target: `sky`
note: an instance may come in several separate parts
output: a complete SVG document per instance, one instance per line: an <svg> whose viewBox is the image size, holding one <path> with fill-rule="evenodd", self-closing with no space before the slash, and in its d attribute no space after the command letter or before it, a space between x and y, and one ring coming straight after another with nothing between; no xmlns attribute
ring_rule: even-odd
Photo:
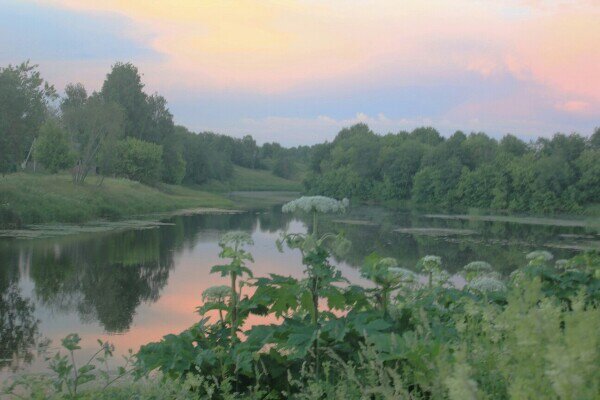
<svg viewBox="0 0 600 400"><path fill-rule="evenodd" d="M252 134L259 143L274 141L287 145L311 144L333 139L341 128L362 121L381 134L431 125L447 136L459 129L466 132L483 131L498 138L509 132L527 140L560 132L578 132L589 137L600 120L600 0L304 0L300 1L200 0L21 0L0 0L0 67L29 60L38 65L43 76L61 92L68 82L82 82L90 92L99 89L112 64L118 61L131 62L139 68L148 93L158 92L166 98L177 123L196 131L210 131L237 136Z"/></svg>

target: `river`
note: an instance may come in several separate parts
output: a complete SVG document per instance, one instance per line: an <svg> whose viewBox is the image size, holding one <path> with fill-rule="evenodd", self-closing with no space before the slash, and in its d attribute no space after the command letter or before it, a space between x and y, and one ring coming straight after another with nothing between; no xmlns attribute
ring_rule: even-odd
<svg viewBox="0 0 600 400"><path fill-rule="evenodd" d="M136 350L144 343L159 340L164 334L180 332L198 320L195 308L200 305L202 291L212 285L227 283L225 278L209 273L211 266L219 263L218 236L230 230L243 230L252 234L254 245L249 248L256 260L252 267L255 277L275 273L300 277L303 270L299 253L287 250L281 254L274 245L281 232L306 232L311 220L282 214L278 205L237 213L167 217L162 225L149 228L89 233L41 239L0 239L0 321L0 378L21 371L41 372L46 367L42 357L37 355L37 345L51 340L50 353L58 349L61 338L74 331L82 337L80 357L89 356L96 347L98 338L114 343L119 354L130 348ZM524 255L534 249L550 250L557 259L571 257L582 249L599 247L598 229L578 220L564 222L540 219L491 219L464 216L426 215L410 211L392 211L375 207L355 207L349 215L325 217L319 224L320 229L344 233L353 243L350 253L333 261L352 283L365 283L357 270L365 256L373 252L397 258L404 267L413 268L420 258L429 254L441 255L446 269L453 274L470 261L485 260L505 275L524 264Z"/></svg>

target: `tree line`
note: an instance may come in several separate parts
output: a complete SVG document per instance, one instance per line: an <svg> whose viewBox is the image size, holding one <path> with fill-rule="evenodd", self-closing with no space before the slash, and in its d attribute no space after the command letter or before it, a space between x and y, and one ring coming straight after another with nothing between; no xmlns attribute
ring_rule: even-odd
<svg viewBox="0 0 600 400"><path fill-rule="evenodd" d="M132 63L115 63L107 75L99 92L89 93L81 83L69 83L60 97L54 87L42 78L36 66L26 62L19 65L0 68L0 173L15 172L26 166L28 160L33 159L51 173L69 169L75 183L83 183L89 174L124 177L148 184L163 182L173 184L201 184L211 180L228 180L231 176L235 165L255 169L270 169L277 175L290 179L296 172L296 164L307 157L307 147L287 149L276 143L267 143L259 147L250 134L240 139L209 132L196 133L175 124L165 98L157 93L146 94L139 70Z"/></svg>
<svg viewBox="0 0 600 400"><path fill-rule="evenodd" d="M458 131L446 139L435 128L425 127L383 135L374 134L366 124L358 124L340 131L333 141L315 145L286 148L275 142L260 145L249 135L239 138L208 132L196 133L175 124L164 96L146 93L139 70L132 63L115 63L106 77L100 90L90 94L81 83L67 84L62 97L41 76L36 66L26 62L19 65L0 68L0 173L18 172L32 157L50 172L70 169L75 183L83 183L89 174L124 177L145 183L202 184L212 180L225 181L232 177L234 166L270 170L276 175L286 178L303 178L307 193L379 201L398 201L446 209L473 208L538 212L580 212L600 199L600 127L588 138L575 133L568 135L558 133L550 139L542 138L527 143L510 134L497 140L481 132L468 134Z"/></svg>
<svg viewBox="0 0 600 400"><path fill-rule="evenodd" d="M340 198L349 197L367 200L403 200L417 205L434 206L444 209L472 208L538 212L579 212L585 207L600 202L600 127L588 138L575 133L568 135L557 133L550 139L543 138L527 143L512 135L507 135L498 141L481 132L467 135L459 130L448 138L442 137L438 131L430 127L417 128L411 132L403 131L382 136L376 134L363 123L341 130L332 142L317 145L312 148L308 174L304 182L307 192Z"/></svg>

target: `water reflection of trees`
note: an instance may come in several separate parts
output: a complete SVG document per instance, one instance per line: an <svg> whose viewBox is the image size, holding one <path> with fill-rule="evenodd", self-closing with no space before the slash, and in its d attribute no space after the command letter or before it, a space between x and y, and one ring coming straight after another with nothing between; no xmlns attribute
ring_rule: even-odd
<svg viewBox="0 0 600 400"><path fill-rule="evenodd" d="M352 244L350 251L338 260L357 267L361 265L365 257L374 251L383 256L397 258L404 267L413 268L421 257L430 254L442 256L446 268L451 272L456 272L470 261L479 260L488 261L500 271L507 273L523 265L525 254L535 248L555 239L559 233L580 233L577 228L529 225L499 222L429 219L417 214L385 211L379 208L362 208L342 217L324 217L327 221L321 225L325 231L336 232L343 231ZM396 227L425 227L463 230L467 229L477 231L476 235L433 236L394 232ZM575 252L562 249L552 249L557 258L571 257ZM336 222L343 219L372 221L374 225L362 225Z"/></svg>
<svg viewBox="0 0 600 400"><path fill-rule="evenodd" d="M38 331L39 322L34 315L35 307L31 300L22 296L18 283L18 260L13 254L2 251L6 247L1 245L0 250L0 370L6 368L16 369L21 363L29 363L33 358L33 351L39 336Z"/></svg>
<svg viewBox="0 0 600 400"><path fill-rule="evenodd" d="M185 249L191 249L200 242L215 242L221 233L230 230L259 231L271 233L287 229L295 216L281 213L279 206L265 211L231 214L186 216L173 218L171 225L156 229L107 233L19 243L0 242L0 359L5 360L14 356L24 360L30 359L38 327L32 302L22 296L19 287L20 274L29 276L35 285L33 290L35 301L59 313L76 313L84 321L97 321L109 332L123 332L128 330L140 305L158 300L174 265L174 257ZM373 252L397 258L403 266L411 268L426 254L441 255L447 269L453 272L472 260L486 260L503 272L508 272L524 263L524 254L539 243L555 239L558 233L580 233L577 229L524 225L479 221L429 219L416 214L396 212L375 208L356 208L348 215L326 217L320 225L321 231L343 231L353 244L349 253L339 260L353 266L360 266L367 255ZM428 227L475 230L479 233L473 236L436 237L393 232L398 227ZM375 225L355 225L338 222L342 219L370 220ZM553 250L557 258L570 256L573 252ZM300 219L310 229L311 219Z"/></svg>
<svg viewBox="0 0 600 400"><path fill-rule="evenodd" d="M13 265L17 265L19 257L25 260L30 277L34 283L35 298L38 303L58 313L77 313L83 322L98 321L106 331L113 333L128 331L139 305L157 301L168 280L170 271L174 266L174 256L186 248L192 248L199 242L216 241L220 233L231 230L243 230L251 232L259 228L264 231L273 232L284 228L292 217L278 213L235 213L237 214L199 215L172 218L172 224L155 229L114 232L28 243L13 247L8 247L4 254L11 254L15 259L8 262Z"/></svg>
<svg viewBox="0 0 600 400"><path fill-rule="evenodd" d="M166 285L170 270L173 266L173 241L182 237L176 234L176 229L151 229L99 235L85 240L68 240L49 246L39 246L31 249L30 276L35 284L34 292L38 302L58 312L77 312L83 321L99 321L108 332L122 332L129 329L137 307L144 302L152 302L157 300L162 289Z"/></svg>

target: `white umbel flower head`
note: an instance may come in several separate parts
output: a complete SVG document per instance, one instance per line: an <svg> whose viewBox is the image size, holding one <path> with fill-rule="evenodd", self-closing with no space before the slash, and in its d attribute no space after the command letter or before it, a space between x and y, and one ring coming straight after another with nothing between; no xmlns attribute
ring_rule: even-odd
<svg viewBox="0 0 600 400"><path fill-rule="evenodd" d="M281 208L284 213L292 213L298 211L309 213L311 212L326 213L340 213L345 211L349 205L348 199L344 199L341 201L331 198L323 196L304 196L287 203Z"/></svg>
<svg viewBox="0 0 600 400"><path fill-rule="evenodd" d="M214 286L210 287L203 291L202 296L203 301L209 300L210 301L218 301L227 298L231 295L231 287L224 285L220 285L218 286Z"/></svg>
<svg viewBox="0 0 600 400"><path fill-rule="evenodd" d="M231 231L226 233L221 236L219 241L219 245L224 246L229 246L233 245L238 247L242 245L250 245L254 244L252 237L248 233L241 231Z"/></svg>
<svg viewBox="0 0 600 400"><path fill-rule="evenodd" d="M401 280L406 281L415 281L417 280L417 276L414 272L402 267L391 267L387 269L389 273L399 277Z"/></svg>
<svg viewBox="0 0 600 400"><path fill-rule="evenodd" d="M421 264L424 271L429 272L430 272L441 269L442 265L442 261L441 257L433 255L427 255L421 259Z"/></svg>
<svg viewBox="0 0 600 400"><path fill-rule="evenodd" d="M480 273L491 272L492 270L492 266L488 263L484 261L473 261L463 267L464 270L468 272L475 272Z"/></svg>
<svg viewBox="0 0 600 400"><path fill-rule="evenodd" d="M484 276L480 277L476 277L465 286L470 290L471 290L483 293L490 292L502 292L506 291L506 285L501 281L495 278L488 276Z"/></svg>
<svg viewBox="0 0 600 400"><path fill-rule="evenodd" d="M550 261L554 258L552 254L550 252L543 250L537 250L531 252L526 255L526 259L532 261L536 260L537 261L541 261L546 262Z"/></svg>

